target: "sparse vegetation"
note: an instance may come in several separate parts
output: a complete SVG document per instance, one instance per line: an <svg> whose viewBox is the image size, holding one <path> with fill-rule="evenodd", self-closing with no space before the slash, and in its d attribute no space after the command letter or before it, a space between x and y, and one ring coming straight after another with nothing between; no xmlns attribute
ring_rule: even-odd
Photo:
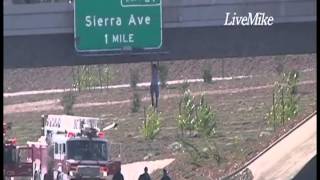
<svg viewBox="0 0 320 180"><path fill-rule="evenodd" d="M190 156L191 160L191 164L198 165L196 166L201 166L202 163L209 162L211 163L213 159L218 165L220 165L223 159L223 157L217 145L214 140L214 139L206 137L202 137L198 142L199 143L194 143L186 138L180 138L180 141L186 151Z"/></svg>
<svg viewBox="0 0 320 180"><path fill-rule="evenodd" d="M298 112L298 104L297 89L297 85L299 77L299 73L296 71L290 71L292 72L282 74L282 79L280 82L276 82L273 91L273 104L270 111L267 115L267 119L269 124L275 129L280 125L284 125L285 122L290 120L296 116Z"/></svg>
<svg viewBox="0 0 320 180"><path fill-rule="evenodd" d="M162 87L166 87L167 85L168 72L168 68L165 64L161 64L160 66L159 64L159 73L160 83Z"/></svg>
<svg viewBox="0 0 320 180"><path fill-rule="evenodd" d="M143 136L146 140L153 140L160 131L160 125L161 117L161 113L159 113L151 106L149 106L146 111L145 114L145 119L141 128Z"/></svg>
<svg viewBox="0 0 320 180"><path fill-rule="evenodd" d="M180 102L179 105L179 114L177 118L178 126L179 127L181 131L181 135L184 136L185 131L189 131L189 135L191 135L191 133L195 128L195 120L196 106L194 102L194 98L191 94L190 90L186 90L188 91L185 91L183 97Z"/></svg>
<svg viewBox="0 0 320 180"><path fill-rule="evenodd" d="M280 76L284 71L284 64L285 56L277 56L275 57L276 63L275 69L276 71Z"/></svg>
<svg viewBox="0 0 320 180"><path fill-rule="evenodd" d="M139 94L136 92L134 92L133 96L132 105L132 109L131 109L133 113L138 112L140 108L141 104L141 100Z"/></svg>
<svg viewBox="0 0 320 180"><path fill-rule="evenodd" d="M72 109L73 111L73 105L75 104L76 96L73 92L70 91L70 92L65 93L62 98L61 103L61 104L63 107L64 113L68 115L73 115Z"/></svg>
<svg viewBox="0 0 320 180"><path fill-rule="evenodd" d="M139 81L139 73L138 69L130 69L130 85L132 88L136 88Z"/></svg>
<svg viewBox="0 0 320 180"><path fill-rule="evenodd" d="M109 87L111 80L112 82L113 76L113 72L110 66L102 66L102 68L100 69L102 69L100 77L101 77L101 81L102 79L101 86L104 83L106 83L107 87Z"/></svg>
<svg viewBox="0 0 320 180"><path fill-rule="evenodd" d="M77 89L79 91L87 89L91 90L91 89L96 87L98 86L102 87L103 83L106 83L108 87L112 77L112 72L110 67L98 66L92 66L82 65L84 66L79 66L74 70L73 68L73 87Z"/></svg>
<svg viewBox="0 0 320 180"><path fill-rule="evenodd" d="M186 90L179 104L179 114L177 118L179 128L180 128L182 137L184 135L185 131L188 131L190 136L192 133L192 131L197 131L197 134L199 134L204 137L209 137L213 135L215 131L216 121L214 112L212 111L210 106L205 102L204 95L201 96L200 101L198 104L196 104L194 98L191 94L190 90Z"/></svg>
<svg viewBox="0 0 320 180"><path fill-rule="evenodd" d="M179 128L180 128L182 137L181 135L180 139L181 143L186 147L186 150L190 156L193 164L199 165L203 161L213 159L219 164L221 163L222 157L218 149L216 144L212 138L215 132L216 122L215 115L211 108L205 101L204 95L201 96L199 104L196 104L194 98L191 94L190 90L187 90L179 104L179 114L177 119ZM189 132L189 137L194 130L199 135L201 139L200 144L195 144L190 141L186 138L184 138L185 131Z"/></svg>
<svg viewBox="0 0 320 180"><path fill-rule="evenodd" d="M196 124L195 122L196 129L200 135L201 134L204 137L209 137L213 135L214 135L215 131L216 123L215 115L210 106L205 102L204 95L202 95L200 101L201 102L197 105L196 112Z"/></svg>
<svg viewBox="0 0 320 180"><path fill-rule="evenodd" d="M233 139L233 144L235 152L239 159L240 158L242 160L244 160L245 156L244 151L241 145L242 145L243 138L238 136L235 136Z"/></svg>
<svg viewBox="0 0 320 180"><path fill-rule="evenodd" d="M211 66L208 65L204 67L203 70L203 74L202 76L205 83L211 83L212 81L212 70Z"/></svg>
<svg viewBox="0 0 320 180"><path fill-rule="evenodd" d="M190 83L186 80L185 79L181 86L181 92L183 93L187 91L190 85Z"/></svg>

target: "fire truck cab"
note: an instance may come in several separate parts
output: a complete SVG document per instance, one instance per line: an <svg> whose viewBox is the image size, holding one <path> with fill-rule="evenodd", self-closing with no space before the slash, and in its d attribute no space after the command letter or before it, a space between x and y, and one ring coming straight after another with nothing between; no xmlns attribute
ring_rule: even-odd
<svg viewBox="0 0 320 180"><path fill-rule="evenodd" d="M113 175L119 171L120 171L121 161L112 161L110 158L110 144L104 136L104 133L99 131L98 124L98 118L83 117L62 115L49 115L44 118L44 136L48 145L48 154L51 160L46 163L49 169L53 169L53 178L57 180L74 179L112 179ZM52 166L48 164L52 162Z"/></svg>

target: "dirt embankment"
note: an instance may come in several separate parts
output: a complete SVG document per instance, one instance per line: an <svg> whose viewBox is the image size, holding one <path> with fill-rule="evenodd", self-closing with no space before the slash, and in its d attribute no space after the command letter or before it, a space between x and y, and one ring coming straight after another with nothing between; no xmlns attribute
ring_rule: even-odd
<svg viewBox="0 0 320 180"><path fill-rule="evenodd" d="M306 54L304 55L269 56L256 57L238 58L212 59L165 62L160 63L168 66L168 80L189 79L202 78L202 69L205 67L212 66L212 73L213 77L230 76L251 75L276 73L276 68L280 62L285 69L301 69L316 68L316 54ZM12 92L36 90L55 89L71 88L73 80L73 71L76 72L77 68L75 67L47 67L49 68L11 69L4 69L4 92ZM130 69L139 71L140 79L139 77L140 82L150 81L150 63L138 63L134 64L117 64L109 65L112 72L112 79L110 83L111 85L124 84L130 83Z"/></svg>
<svg viewBox="0 0 320 180"><path fill-rule="evenodd" d="M135 89L146 101L142 101L140 111L136 113L131 113L131 99L134 91L130 88L115 89L109 90L79 93L76 101L77 105L74 110L75 115L84 116L102 117L105 122L109 123L113 121L120 122L117 130L111 131L107 134L109 141L123 144L123 164L138 161L142 161L150 151L150 146L154 155L149 160L172 158L176 159L168 167L172 179L197 179L201 176L210 179L218 177L233 168L237 167L264 147L279 133L267 131L268 126L265 116L270 109L272 102L272 83L279 79L276 69L280 60L272 57L258 57L252 58L226 59L225 63L224 76L255 75L251 78L226 81L218 81L211 84L199 83L192 83L189 87L196 95L206 92L206 100L215 112L217 121L216 135L214 140L219 148L223 161L219 166L213 161L200 167L190 164L190 158L186 152L180 151L174 152L167 147L178 141L177 137L179 132L176 120L181 91L179 86L172 86L161 90L161 98L159 108L162 114L161 131L154 141L147 144L141 134L140 129L144 118L143 107L150 105L148 87ZM35 108L32 103L36 103L38 109L26 112L5 114L5 121L15 122L11 135L17 137L20 144L30 140L36 140L40 133L41 122L40 118L41 114L59 114L63 113L61 105L57 100L61 98L61 94L45 94L43 95L34 95L5 98L5 110L16 111L20 109ZM72 67L62 67L58 68L48 68L30 69L24 72L23 69L5 70L4 91L9 92L59 88L69 88L72 81ZM300 82L309 82L298 87L299 105L299 112L297 117L288 123L288 127L315 110L316 100L316 60L315 55L300 55L296 56L288 56L282 61L285 69L312 70L301 73ZM169 80L192 78L201 78L202 67L209 63L212 67L213 76L221 77L221 60L204 60L196 61L165 62L169 65ZM130 83L129 68L140 68L140 81L149 81L150 74L149 69L150 63L110 65L115 72L112 84ZM125 103L102 105L113 101L125 101ZM200 143L201 138L189 138L195 143ZM235 137L240 137L240 142L235 147ZM153 176L159 178L160 172L156 171ZM44 109L51 106L59 109ZM91 106L93 102L98 106ZM200 99L197 95L196 102Z"/></svg>

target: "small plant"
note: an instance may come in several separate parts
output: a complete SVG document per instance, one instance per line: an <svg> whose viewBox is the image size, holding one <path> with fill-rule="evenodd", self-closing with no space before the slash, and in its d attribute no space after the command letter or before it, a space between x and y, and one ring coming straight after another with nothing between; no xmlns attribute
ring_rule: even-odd
<svg viewBox="0 0 320 180"><path fill-rule="evenodd" d="M295 70L294 70L290 72L286 75L285 76L286 79L287 77L286 81L288 85L288 88L289 94L293 95L297 95L297 86L299 79L299 72Z"/></svg>
<svg viewBox="0 0 320 180"><path fill-rule="evenodd" d="M62 107L63 105L64 113L68 115L73 115L72 109L73 111L73 106L75 103L76 97L74 93L70 91L71 92L67 92L62 98L61 103Z"/></svg>
<svg viewBox="0 0 320 180"><path fill-rule="evenodd" d="M202 136L208 137L212 136L215 132L216 122L215 115L212 111L210 106L205 102L204 95L202 95L199 103L196 110L196 131L197 129L198 133L204 135Z"/></svg>
<svg viewBox="0 0 320 180"><path fill-rule="evenodd" d="M188 153L191 158L191 163L196 165L200 166L200 162L203 157L203 155L199 149L199 147L198 146L193 144L193 143L188 141L187 139L181 138L180 141L183 147L185 147L186 152Z"/></svg>
<svg viewBox="0 0 320 180"><path fill-rule="evenodd" d="M139 111L141 104L141 100L139 94L135 92L133 95L132 108L132 112L134 113Z"/></svg>
<svg viewBox="0 0 320 180"><path fill-rule="evenodd" d="M200 166L200 163L206 161L211 162L213 158L217 163L219 166L221 163L223 158L217 147L217 144L213 142L209 142L208 138L203 138L201 141L201 143L195 144L185 138L180 138L179 140L191 158L191 163L196 165Z"/></svg>
<svg viewBox="0 0 320 180"><path fill-rule="evenodd" d="M185 79L181 86L181 89L182 93L186 92L188 89L190 85L190 83L186 80Z"/></svg>
<svg viewBox="0 0 320 180"><path fill-rule="evenodd" d="M211 66L208 65L204 67L203 70L203 75L202 76L205 83L211 83L212 81L212 75L211 68L212 70Z"/></svg>
<svg viewBox="0 0 320 180"><path fill-rule="evenodd" d="M186 90L179 104L179 114L177 118L179 128L180 128L182 136L184 135L184 131L189 131L190 136L192 131L196 131L204 137L209 137L213 135L215 133L216 121L214 112L212 112L211 107L205 102L204 95L201 96L200 102L201 103L197 104L194 102L194 98L191 94L190 90Z"/></svg>
<svg viewBox="0 0 320 180"><path fill-rule="evenodd" d="M242 141L243 141L242 137L236 136L233 138L233 144L235 151L236 155L240 158L242 159L240 160L244 160L245 156L243 148L241 146Z"/></svg>
<svg viewBox="0 0 320 180"><path fill-rule="evenodd" d="M159 74L160 82L162 87L166 87L167 85L168 72L168 68L165 64L161 64L160 66L159 64Z"/></svg>
<svg viewBox="0 0 320 180"><path fill-rule="evenodd" d="M181 131L182 136L184 135L184 131L189 131L189 135L191 135L191 133L195 128L196 117L195 116L196 110L196 106L194 102L194 98L191 94L190 90L186 90L188 91L185 91L182 99L179 104L179 114L177 118L178 125Z"/></svg>
<svg viewBox="0 0 320 180"><path fill-rule="evenodd" d="M159 113L151 106L149 106L145 114L145 119L141 128L142 132L143 135L146 140L153 140L160 131L160 125L161 117L161 113Z"/></svg>
<svg viewBox="0 0 320 180"><path fill-rule="evenodd" d="M179 104L179 114L177 118L178 125L181 131L182 136L179 138L181 142L185 148L187 153L190 155L192 164L199 165L204 161L209 161L213 159L220 165L222 157L215 142L214 141L210 142L212 140L212 135L214 135L216 126L216 120L215 115L210 106L205 102L204 95L202 95L199 104L195 104L194 98L191 94L190 90L186 90ZM184 132L188 130L190 135L192 131L197 131L201 139L200 143L196 144L193 143L186 138L184 138Z"/></svg>
<svg viewBox="0 0 320 180"><path fill-rule="evenodd" d="M139 73L138 69L130 69L130 85L132 88L136 88L139 81Z"/></svg>
<svg viewBox="0 0 320 180"><path fill-rule="evenodd" d="M99 68L96 68L96 66L92 66L84 65L83 66L79 66L77 67L75 73L73 69L73 87L77 89L80 91L84 89L89 89L89 90L99 85L100 84L101 86L101 76Z"/></svg>
<svg viewBox="0 0 320 180"><path fill-rule="evenodd" d="M284 72L284 59L287 57L283 56L277 56L275 57L276 63L275 69L279 76L280 75Z"/></svg>
<svg viewBox="0 0 320 180"><path fill-rule="evenodd" d="M273 126L275 130L279 125L283 124L287 121L288 121L297 115L298 111L298 99L296 96L297 92L297 88L298 78L299 77L298 72L294 71L292 71L288 73L283 73L281 82L276 82L274 86L273 93L272 106L270 111L267 115L268 123Z"/></svg>
<svg viewBox="0 0 320 180"><path fill-rule="evenodd" d="M102 73L101 77L102 75L102 81L105 82L106 82L107 86L108 87L109 87L111 80L112 82L113 76L113 72L111 68L112 67L106 66L108 67L103 67Z"/></svg>
<svg viewBox="0 0 320 180"><path fill-rule="evenodd" d="M282 62L277 62L277 64L275 68L275 69L280 76L281 72L282 74L284 70L284 66Z"/></svg>

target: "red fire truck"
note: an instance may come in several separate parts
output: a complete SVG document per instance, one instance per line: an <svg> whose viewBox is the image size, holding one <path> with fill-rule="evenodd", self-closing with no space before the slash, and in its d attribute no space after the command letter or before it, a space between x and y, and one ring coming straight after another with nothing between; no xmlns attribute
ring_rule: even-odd
<svg viewBox="0 0 320 180"><path fill-rule="evenodd" d="M34 162L36 153L36 149L34 147L22 146L17 146L15 138L9 139L6 136L7 131L11 129L11 124L5 123L3 123L3 134L4 140L3 144L4 148L4 156L3 154L4 162L4 179L8 178L21 177L28 177L32 178L34 175Z"/></svg>
<svg viewBox="0 0 320 180"><path fill-rule="evenodd" d="M28 161L25 164L18 160L15 166L10 166L9 159L5 165L5 172L7 177L12 177L16 176L20 173L25 172L21 175L27 175L31 177L35 180L45 180L43 179L58 180L85 179L112 179L113 175L119 171L121 166L121 160L112 160L110 154L111 148L111 144L104 136L104 132L101 132L97 126L99 118L84 117L61 115L47 115L42 118L43 122L42 135L37 142L27 142L27 146L24 147L28 152L26 156ZM113 128L117 125L113 124L103 129L103 131ZM17 153L15 151L11 150L12 154L17 157ZM18 151L21 151L23 148L19 146ZM10 146L6 146L8 151Z"/></svg>

